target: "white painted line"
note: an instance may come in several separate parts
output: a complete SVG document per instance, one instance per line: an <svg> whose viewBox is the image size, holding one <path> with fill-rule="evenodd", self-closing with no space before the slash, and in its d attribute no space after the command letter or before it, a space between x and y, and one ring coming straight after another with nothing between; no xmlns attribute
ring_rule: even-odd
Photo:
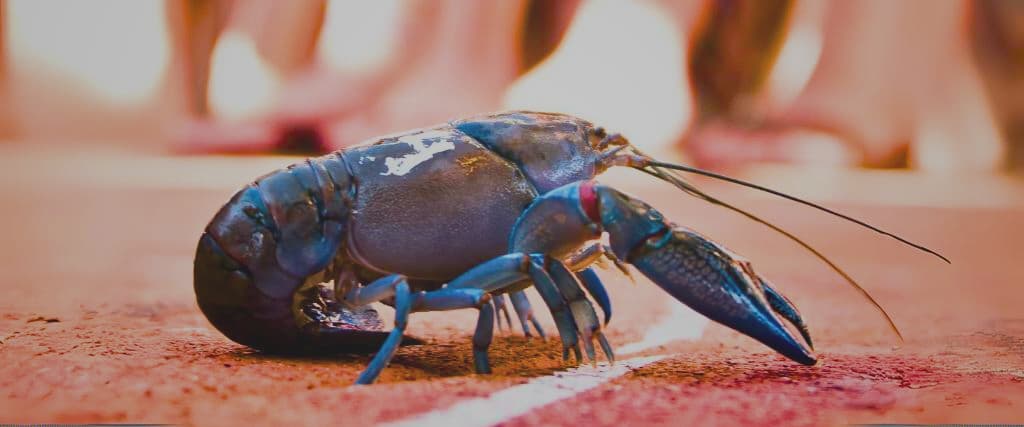
<svg viewBox="0 0 1024 427"><path fill-rule="evenodd" d="M389 427L446 427L456 425L466 427L485 427L497 424L527 413L533 410L586 391L626 374L633 370L663 359L668 356L660 355L618 361L613 367L601 362L597 368L588 365L534 379L524 384L511 387L485 397L466 400L449 407L417 415L392 423L384 424Z"/></svg>
<svg viewBox="0 0 1024 427"><path fill-rule="evenodd" d="M450 407L416 415L385 425L389 427L435 426L446 427L454 425L465 426L491 426L525 414L533 410L589 390L640 367L664 359L669 355L656 355L619 361L613 367L601 362L597 369L589 365L534 379L524 384L508 388L485 397L462 401ZM709 321L703 316L675 301L669 301L669 314L652 326L640 341L624 345L615 352L622 355L641 352L677 340L699 338Z"/></svg>
<svg viewBox="0 0 1024 427"><path fill-rule="evenodd" d="M629 354L636 353L667 344L674 341L699 339L709 322L707 318L682 304L673 300L669 300L668 305L669 312L666 316L649 328L640 341L628 344L615 349L616 354Z"/></svg>

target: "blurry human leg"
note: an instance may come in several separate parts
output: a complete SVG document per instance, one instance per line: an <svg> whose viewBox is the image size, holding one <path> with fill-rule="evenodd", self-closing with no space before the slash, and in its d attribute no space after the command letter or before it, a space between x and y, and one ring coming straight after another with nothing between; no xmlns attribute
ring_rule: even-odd
<svg viewBox="0 0 1024 427"><path fill-rule="evenodd" d="M7 71L5 41L5 3L0 0L0 140L8 138L14 134L14 124L10 119L13 115L9 110L11 107L7 91Z"/></svg>
<svg viewBox="0 0 1024 427"><path fill-rule="evenodd" d="M457 117L471 115L500 109L505 88L512 82L518 71L518 34L525 8L525 0L493 2L466 2L459 0L446 0L432 3L439 13L433 26L415 23L425 28L423 36L430 36L428 44L418 46L418 60L401 70L401 76L383 95L359 111L333 124L328 133L328 138L335 146L356 143L366 138L399 130L430 125Z"/></svg>
<svg viewBox="0 0 1024 427"><path fill-rule="evenodd" d="M763 114L764 125L752 132L721 132L699 135L692 142L691 150L700 162L712 165L761 161L822 162L856 164L875 167L901 167L913 164L922 168L964 170L991 170L999 165L1003 149L975 69L971 61L962 25L967 3L959 0L894 2L870 0L866 1L828 3L823 17L820 56L808 55L807 60L817 60L817 66L806 85L792 103L784 106L774 105ZM823 150L827 145L840 152Z"/></svg>
<svg viewBox="0 0 1024 427"><path fill-rule="evenodd" d="M273 135L269 127L248 125L218 126L211 114L209 99L209 87L212 55L218 39L229 22L235 3L230 0L218 0L210 1L189 0L167 2L166 7L173 52L172 75L176 86L181 87L185 97L184 116L180 124L170 130L169 138L173 149L185 151L241 151L270 149Z"/></svg>
<svg viewBox="0 0 1024 427"><path fill-rule="evenodd" d="M244 87L249 81L265 87L252 87L252 91L271 91L273 95L256 100L226 100L229 105L240 105L250 110L231 111L215 108L207 114L210 97L210 64L217 51L212 47L203 51L192 49L198 57L192 60L202 72L192 73L185 78L202 90L195 91L204 112L199 119L186 124L174 137L176 149L191 152L227 151L257 152L275 150L318 152L331 149L319 129L327 122L341 118L353 110L365 107L398 77L409 64L418 60L425 44L430 43L435 13L431 2L416 0L404 2L354 3L314 1L293 3L267 1L245 2L231 9L229 22L225 24L236 38L241 37L250 48L242 52L232 52L232 61L239 62L239 55L255 56L249 60L257 66L244 66L213 83L228 83L243 90L228 91L213 89L213 93L253 97ZM378 63L360 68L339 67L338 56L331 52L338 49L339 37L358 39L354 44L363 49L380 50ZM370 15L385 20L374 26L385 35L393 33L396 43L376 43L384 36L353 34L347 19L367 20ZM376 12L390 7L399 9L396 20L389 21ZM262 82L258 73L266 74L273 82ZM215 99L214 106L225 103L225 99Z"/></svg>
<svg viewBox="0 0 1024 427"><path fill-rule="evenodd" d="M985 83L996 116L1002 127L1008 150L1007 158L1009 167L1018 171L1024 168L1024 77L1024 56L1015 53L1024 52L1024 26L1018 24L1024 20L1024 2L1012 0L979 0L971 3L971 37L972 47L982 79Z"/></svg>

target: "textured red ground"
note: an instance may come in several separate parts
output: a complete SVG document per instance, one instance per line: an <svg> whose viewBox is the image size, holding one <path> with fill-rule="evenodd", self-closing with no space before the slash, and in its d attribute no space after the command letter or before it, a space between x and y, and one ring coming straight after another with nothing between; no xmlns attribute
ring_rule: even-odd
<svg viewBox="0 0 1024 427"><path fill-rule="evenodd" d="M414 316L410 333L430 339L431 346L402 349L378 386L349 386L368 360L365 356L294 359L261 356L230 342L213 330L195 307L190 278L195 239L214 210L239 186L281 159L167 159L95 154L35 153L5 147L0 168L4 243L0 249L0 422L69 423L106 422L198 424L330 424L363 425L403 418L551 373L560 367L557 342L500 337L493 350L494 376L473 376L468 341L474 314ZM802 309L823 359L816 367L801 367L722 327L712 325L699 341L676 343L649 352L673 356L586 393L509 421L510 425L591 425L800 424L970 422L1024 422L1024 268L1021 264L1024 209L1020 183L981 180L982 186L951 190L946 181L898 175L814 175L794 185L782 177L775 180L791 191L827 195L832 205L941 250L955 262L948 265L809 210L709 183L704 184L806 237L860 279L892 315L908 339L899 349L879 316L833 274L793 244L734 215L689 200L642 177L617 177L611 181L663 209L669 216L719 240L748 258ZM635 341L665 309L664 295L644 280L634 285L609 272L616 313L609 331L614 344ZM877 203L862 195L874 193L900 203Z"/></svg>

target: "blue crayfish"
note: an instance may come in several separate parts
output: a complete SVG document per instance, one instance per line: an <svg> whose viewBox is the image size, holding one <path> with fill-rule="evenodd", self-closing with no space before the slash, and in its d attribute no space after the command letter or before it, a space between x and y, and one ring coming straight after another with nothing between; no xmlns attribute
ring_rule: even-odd
<svg viewBox="0 0 1024 427"><path fill-rule="evenodd" d="M263 176L240 190L212 219L199 240L194 269L194 287L200 309L217 329L234 341L270 353L377 352L357 383L373 383L400 345L419 342L403 335L411 312L476 308L480 312L472 342L476 372L490 372L487 350L492 338L496 311L508 315L506 294L526 334L544 333L522 291L533 284L542 297L556 322L565 358L596 360L595 342L611 362L615 353L602 332L602 324L587 294L601 307L605 325L613 312L606 290L591 265L604 256L623 269L630 264L679 301L716 321L752 337L796 362L809 365L817 363L807 326L794 305L740 257L698 233L670 222L648 204L592 180L611 166L628 166L665 181L692 195L733 210L786 234L828 262L822 255L783 230L703 192L682 179L675 170L698 173L756 188L838 215L936 255L941 255L851 218L785 194L695 168L656 161L635 148L623 137L569 115L517 111L475 117L386 137L302 162ZM383 302L395 308L394 329L388 333L370 303ZM802 336L793 335L782 322L789 321ZM607 232L609 245L600 242Z"/></svg>

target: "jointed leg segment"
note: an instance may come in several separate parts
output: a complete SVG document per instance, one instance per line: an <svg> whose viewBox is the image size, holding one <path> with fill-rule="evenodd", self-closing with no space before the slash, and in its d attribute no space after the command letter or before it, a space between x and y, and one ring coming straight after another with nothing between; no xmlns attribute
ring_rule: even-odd
<svg viewBox="0 0 1024 427"><path fill-rule="evenodd" d="M357 383L362 384L372 383L391 360L400 343L411 312L448 310L477 307L480 311L473 339L474 365L477 373L491 373L487 352L492 340L496 312L503 312L509 325L510 321L505 300L503 296L493 304L489 294L510 291L510 298L525 332L529 336L528 321L532 322L539 335L544 335L524 294L513 285L530 279L538 290L553 316L563 345L563 359L568 360L571 349L577 363L584 361L578 340L582 334L587 356L596 363L593 339L597 338L609 361L615 360L611 348L601 331L601 326L593 307L580 286L576 274L560 261L541 254L531 255L516 253L501 256L481 264L452 280L441 290L412 293L404 276L396 275L387 276L364 286L351 288L342 300L345 304L360 306L394 297L395 313L395 327ZM599 281L591 277L589 272L584 280L588 290L602 302L602 307L608 314L607 295Z"/></svg>
<svg viewBox="0 0 1024 427"><path fill-rule="evenodd" d="M409 313L416 311L441 311L477 307L481 307L481 319L486 309L493 316L489 295L484 291L476 289L441 289L436 291L412 293L404 276L398 275L390 275L375 281L366 286L350 289L342 303L359 306L394 297L395 319L395 326L368 366L357 380L357 384L369 384L374 382L385 367L389 364L401 342L405 330L407 326ZM479 340L488 344L490 340L489 332ZM493 320L490 324L493 329Z"/></svg>
<svg viewBox="0 0 1024 427"><path fill-rule="evenodd" d="M523 290L509 293L509 298L522 326L525 336L529 337L533 336L530 331L528 322L530 322L541 338L546 338L546 333L537 320L532 307Z"/></svg>

